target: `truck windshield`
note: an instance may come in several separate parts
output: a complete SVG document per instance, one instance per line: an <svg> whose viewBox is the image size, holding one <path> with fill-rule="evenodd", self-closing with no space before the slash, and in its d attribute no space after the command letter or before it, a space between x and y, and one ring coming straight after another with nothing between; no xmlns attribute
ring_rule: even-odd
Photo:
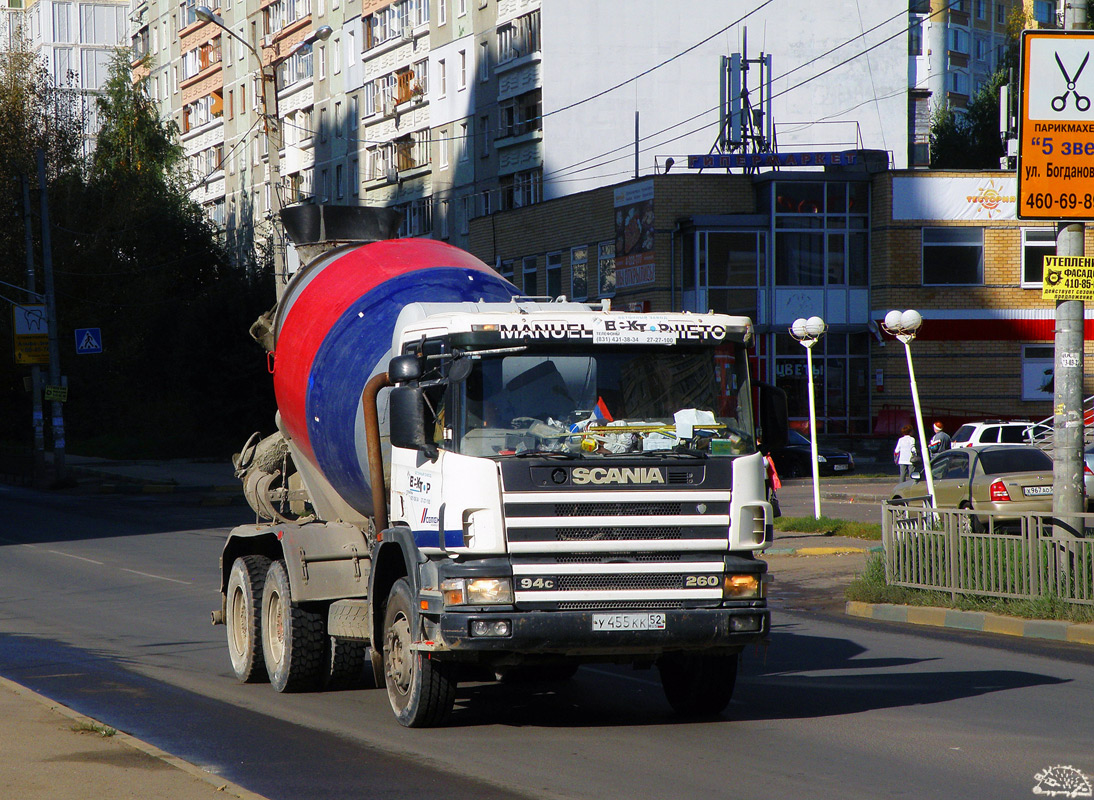
<svg viewBox="0 0 1094 800"><path fill-rule="evenodd" d="M476 356L472 373L463 385L462 412L455 434L457 451L476 456L519 456L525 453L554 453L593 458L674 450L698 456L727 457L755 452L746 352L741 344L718 346L673 347L593 346L560 352L529 347L518 352Z"/></svg>

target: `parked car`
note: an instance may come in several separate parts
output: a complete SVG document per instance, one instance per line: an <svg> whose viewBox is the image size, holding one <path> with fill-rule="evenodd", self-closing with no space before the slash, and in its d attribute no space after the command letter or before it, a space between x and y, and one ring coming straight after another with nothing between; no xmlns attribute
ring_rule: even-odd
<svg viewBox="0 0 1094 800"><path fill-rule="evenodd" d="M1029 512L1048 513L1052 511L1053 466L1051 458L1039 448L1029 445L1008 445L996 444L967 447L945 451L930 460L935 493L935 506L941 508L963 508L979 511L999 512L991 518L997 523L1013 523L1023 514ZM915 471L911 480L899 483L893 490L891 502L927 496L928 488L921 472ZM972 515L970 519L973 531L987 530L987 517Z"/></svg>
<svg viewBox="0 0 1094 800"><path fill-rule="evenodd" d="M1052 435L1052 428L1045 424L1026 421L985 420L962 425L952 436L951 447L957 448L985 444L1005 444L1009 445L1032 444Z"/></svg>
<svg viewBox="0 0 1094 800"><path fill-rule="evenodd" d="M812 475L811 443L809 439L792 429L788 435L787 443L782 447L772 450L771 454L780 478L791 478ZM818 446L819 474L842 474L855 470L854 459L851 453L836 448Z"/></svg>

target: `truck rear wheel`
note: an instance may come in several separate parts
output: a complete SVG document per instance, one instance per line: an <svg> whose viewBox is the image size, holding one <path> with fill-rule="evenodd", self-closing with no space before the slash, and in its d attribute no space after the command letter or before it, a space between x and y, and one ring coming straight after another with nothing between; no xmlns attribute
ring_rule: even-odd
<svg viewBox="0 0 1094 800"><path fill-rule="evenodd" d="M329 646L329 656L324 684L324 688L331 689L347 688L361 684L365 676L365 668L368 646L365 642L335 637L330 637Z"/></svg>
<svg viewBox="0 0 1094 800"><path fill-rule="evenodd" d="M322 614L306 610L291 600L290 584L285 563L279 560L271 563L267 574L262 597L262 649L268 675L271 683L278 692L302 691L316 687L323 673L326 648L324 619Z"/></svg>
<svg viewBox="0 0 1094 800"><path fill-rule="evenodd" d="M667 699L676 713L687 716L717 716L728 706L733 693L737 673L738 655L693 655L671 654L663 657L658 663L662 685Z"/></svg>
<svg viewBox="0 0 1094 800"><path fill-rule="evenodd" d="M387 693L397 720L407 728L430 727L442 724L451 712L455 697L456 683L452 678L450 669L412 646L414 641L412 593L408 581L401 577L392 587L386 607L384 626L383 653Z"/></svg>
<svg viewBox="0 0 1094 800"><path fill-rule="evenodd" d="M231 567L226 595L226 615L227 643L233 671L239 681L245 683L264 682L267 678L261 640L261 600L270 560L264 556L250 555L237 558Z"/></svg>

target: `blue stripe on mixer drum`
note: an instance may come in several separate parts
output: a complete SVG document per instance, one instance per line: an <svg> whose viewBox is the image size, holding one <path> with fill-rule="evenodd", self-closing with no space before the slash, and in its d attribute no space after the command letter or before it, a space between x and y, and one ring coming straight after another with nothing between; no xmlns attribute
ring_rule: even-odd
<svg viewBox="0 0 1094 800"><path fill-rule="evenodd" d="M473 302L481 299L504 303L519 292L512 284L495 274L463 268L439 267L409 272L383 282L354 302L331 327L319 348L311 366L306 397L307 431L317 464L338 494L357 510L367 514L372 506L369 482L364 472L367 458L363 431L358 441L357 425L363 389L374 369L385 370L387 365L378 363L389 357L394 326L399 313L405 305L416 302Z"/></svg>

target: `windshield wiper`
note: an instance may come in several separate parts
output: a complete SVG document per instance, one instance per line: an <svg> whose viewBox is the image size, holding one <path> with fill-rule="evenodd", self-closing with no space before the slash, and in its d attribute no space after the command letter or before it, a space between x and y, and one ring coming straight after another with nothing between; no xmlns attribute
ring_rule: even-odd
<svg viewBox="0 0 1094 800"><path fill-rule="evenodd" d="M708 451L688 447L678 446L672 449L644 451L636 453L629 453L625 455L635 455L643 457L675 457L708 458L710 455Z"/></svg>
<svg viewBox="0 0 1094 800"><path fill-rule="evenodd" d="M538 457L548 458L577 459L582 459L586 458L586 454L579 452L551 451L545 451L527 450L522 452L511 454L505 457L523 458Z"/></svg>

